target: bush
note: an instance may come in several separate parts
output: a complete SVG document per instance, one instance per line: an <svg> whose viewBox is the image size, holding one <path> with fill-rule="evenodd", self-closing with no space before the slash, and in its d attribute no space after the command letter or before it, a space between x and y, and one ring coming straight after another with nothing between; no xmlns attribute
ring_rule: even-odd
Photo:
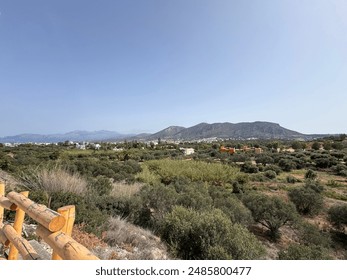
<svg viewBox="0 0 347 280"><path fill-rule="evenodd" d="M275 171L269 170L267 172L266 170L264 174L267 178L271 179L275 179L277 175Z"/></svg>
<svg viewBox="0 0 347 280"><path fill-rule="evenodd" d="M101 232L103 231L106 224L107 216L98 209L95 204L95 197L91 197L87 196L83 197L79 195L73 193L63 192L57 192L52 194L51 209L57 209L60 207L68 205L75 205L76 209L76 218L75 222L78 224L83 224L85 225L84 229L88 232L96 234L100 236Z"/></svg>
<svg viewBox="0 0 347 280"><path fill-rule="evenodd" d="M264 182L269 181L269 177L268 179L264 174L258 173L260 174L254 174L250 175L250 180L254 182Z"/></svg>
<svg viewBox="0 0 347 280"><path fill-rule="evenodd" d="M111 196L100 196L95 199L95 204L98 209L103 213L106 215L111 216L119 216L123 218L128 217L132 214L132 209L134 206L135 201L132 201L123 197L118 198Z"/></svg>
<svg viewBox="0 0 347 280"><path fill-rule="evenodd" d="M317 177L317 173L310 169L305 173L305 179L315 180Z"/></svg>
<svg viewBox="0 0 347 280"><path fill-rule="evenodd" d="M277 176L278 175L282 172L282 169L276 165L272 165L272 164L270 165L266 165L264 169L264 171L266 171L270 170L276 172Z"/></svg>
<svg viewBox="0 0 347 280"><path fill-rule="evenodd" d="M308 246L304 245L296 244L292 244L285 250L283 250L279 252L278 258L281 260L327 260L332 258L329 255L327 250L321 246L313 245Z"/></svg>
<svg viewBox="0 0 347 280"><path fill-rule="evenodd" d="M300 243L307 246L312 245L317 245L321 246L325 248L329 248L331 245L331 240L328 234L321 232L318 227L309 223L305 222L300 222L295 225L298 231L298 235L300 239Z"/></svg>
<svg viewBox="0 0 347 280"><path fill-rule="evenodd" d="M339 165L336 165L333 169L336 174L342 176L347 177L347 166L342 164L337 164Z"/></svg>
<svg viewBox="0 0 347 280"><path fill-rule="evenodd" d="M161 236L169 245L175 256L182 259L257 259L264 253L264 249L255 236L240 225L233 225L229 219L223 214L221 210L216 209L206 212L199 212L179 206L174 208L172 212L167 215L161 229Z"/></svg>
<svg viewBox="0 0 347 280"><path fill-rule="evenodd" d="M295 162L291 159L281 159L278 163L278 164L283 171L289 172L296 168L296 166Z"/></svg>
<svg viewBox="0 0 347 280"><path fill-rule="evenodd" d="M316 192L317 193L323 193L321 192L325 189L324 188L320 183L319 181L310 180L306 180L304 187L308 189L310 189Z"/></svg>
<svg viewBox="0 0 347 280"><path fill-rule="evenodd" d="M110 179L104 176L100 175L95 178L91 179L91 183L89 185L89 189L98 196L109 195L113 187L111 182Z"/></svg>
<svg viewBox="0 0 347 280"><path fill-rule="evenodd" d="M272 239L277 240L280 236L279 228L296 219L295 207L291 204L286 203L278 197L271 197L261 194L254 193L250 193L243 197L243 201L247 208L249 208L255 221L261 224L267 228Z"/></svg>
<svg viewBox="0 0 347 280"><path fill-rule="evenodd" d="M297 210L300 214L313 216L319 213L323 206L323 198L321 194L315 191L310 188L300 187L302 188L297 188L290 190L288 194L290 198L290 199L295 205Z"/></svg>
<svg viewBox="0 0 347 280"><path fill-rule="evenodd" d="M287 183L296 184L294 183L298 182L298 178L297 180L294 176L290 175L286 177L286 178Z"/></svg>
<svg viewBox="0 0 347 280"><path fill-rule="evenodd" d="M337 228L339 229L343 229L347 224L347 205L346 204L342 205L332 206L328 211L328 218L331 223Z"/></svg>
<svg viewBox="0 0 347 280"><path fill-rule="evenodd" d="M157 228L161 223L165 215L171 211L173 206L177 205L178 195L174 188L168 186L158 185L152 185L154 186L147 185L142 188L139 193L134 196L132 206L132 221L136 224L142 227L153 229Z"/></svg>
<svg viewBox="0 0 347 280"><path fill-rule="evenodd" d="M254 166L251 162L248 162L244 163L241 167L241 171L245 173L258 173L259 171L258 167L255 164Z"/></svg>
<svg viewBox="0 0 347 280"><path fill-rule="evenodd" d="M250 225L253 221L252 215L249 209L244 206L236 197L230 196L225 196L221 197L215 198L213 203L214 207L223 211L233 223L238 223L246 226Z"/></svg>

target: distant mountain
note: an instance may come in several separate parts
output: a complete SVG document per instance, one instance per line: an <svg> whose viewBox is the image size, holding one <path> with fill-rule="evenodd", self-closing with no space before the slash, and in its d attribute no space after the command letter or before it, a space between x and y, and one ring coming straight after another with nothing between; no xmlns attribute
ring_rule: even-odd
<svg viewBox="0 0 347 280"><path fill-rule="evenodd" d="M278 124L269 122L263 122L257 121L255 122L244 122L235 124L226 122L224 123L216 123L210 124L206 123L202 123L188 128L178 127L177 132L176 134L173 128L177 128L177 127L170 127L152 135L146 139L148 140L160 138L166 140L170 139L173 140L196 140L210 138L235 139L249 139L253 138L262 139L311 139L323 136L325 135L307 135L291 130L282 127Z"/></svg>
<svg viewBox="0 0 347 280"><path fill-rule="evenodd" d="M129 137L133 135L124 135L117 132L104 130L90 132L88 131L83 131L78 130L70 132L63 134L51 134L47 135L35 134L22 134L13 136L9 136L0 138L0 143L7 143L5 142L14 143L26 143L30 142L37 143L48 143L63 142L67 140L72 141L101 141L107 139L116 139L124 137Z"/></svg>
<svg viewBox="0 0 347 280"><path fill-rule="evenodd" d="M175 135L176 135L181 132L181 131L186 129L185 127L177 126L171 126L167 128L162 130L147 137L147 139L151 140L164 139L171 139L175 137Z"/></svg>
<svg viewBox="0 0 347 280"><path fill-rule="evenodd" d="M124 140L151 141L159 139L166 140L198 140L210 138L229 139L243 140L250 139L298 139L307 140L329 136L325 134L308 135L284 128L275 123L256 121L257 122L227 123L201 123L191 127L187 128L179 126L171 126L156 133L152 134L143 133L136 135L127 135L112 131L101 130L92 132L86 131L74 131L63 134L52 134L48 135L32 134L24 134L0 138L0 143L25 143L29 142L46 143L63 142L67 140L72 141L120 141Z"/></svg>
<svg viewBox="0 0 347 280"><path fill-rule="evenodd" d="M189 139L187 140L195 139L210 138L214 137L221 138L246 139L252 138L267 139L285 139L304 138L304 134L281 127L279 124L267 122L252 122L236 123L236 124L225 122L227 123L215 123L211 124L205 123L201 123L195 126L185 129L174 135L175 139Z"/></svg>

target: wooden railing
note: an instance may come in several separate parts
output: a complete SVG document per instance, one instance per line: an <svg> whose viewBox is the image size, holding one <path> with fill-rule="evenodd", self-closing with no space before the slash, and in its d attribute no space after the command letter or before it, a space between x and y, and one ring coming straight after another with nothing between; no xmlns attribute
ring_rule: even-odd
<svg viewBox="0 0 347 280"><path fill-rule="evenodd" d="M19 193L12 191L5 195L5 184L0 182L0 241L5 247L9 247L8 260L17 260L19 253L23 260L37 260L42 259L29 242L22 236L22 231L24 219L26 214L38 223L36 231L37 236L41 237L53 250L52 257L53 260L97 260L99 259L86 248L71 237L72 230L75 218L75 206L71 205L59 208L57 212L50 209L43 205L36 203L28 198L29 192L23 192ZM4 215L4 210L15 211L15 219L13 225L3 221Z"/></svg>

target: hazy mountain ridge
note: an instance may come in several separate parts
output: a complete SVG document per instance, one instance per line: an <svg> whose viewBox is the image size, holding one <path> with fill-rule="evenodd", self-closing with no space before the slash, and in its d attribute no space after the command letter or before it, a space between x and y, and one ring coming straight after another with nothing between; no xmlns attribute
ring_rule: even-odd
<svg viewBox="0 0 347 280"><path fill-rule="evenodd" d="M328 136L328 134L316 134L314 135L304 134L291 130L285 128L276 123L257 121L255 122L230 123L228 122L207 124L209 123L201 123L191 127L171 126L153 134L144 133L136 135L128 135L113 131L102 130L90 132L77 130L63 134L52 134L48 135L32 134L22 134L14 136L9 136L0 138L0 143L10 142L21 143L33 142L44 143L63 142L67 140L72 141L115 141L126 140L149 141L160 139L165 140L199 140L209 138L234 139L249 139L253 138L262 139L301 139L306 140Z"/></svg>
<svg viewBox="0 0 347 280"><path fill-rule="evenodd" d="M115 139L126 136L126 135L113 131L102 130L98 131L86 131L76 130L63 134L51 134L47 135L35 134L23 134L12 136L8 136L0 138L0 142L3 143L9 142L10 143L24 143L31 142L46 143L63 142L68 140L71 141L101 141L112 138ZM129 137L132 135L128 135Z"/></svg>

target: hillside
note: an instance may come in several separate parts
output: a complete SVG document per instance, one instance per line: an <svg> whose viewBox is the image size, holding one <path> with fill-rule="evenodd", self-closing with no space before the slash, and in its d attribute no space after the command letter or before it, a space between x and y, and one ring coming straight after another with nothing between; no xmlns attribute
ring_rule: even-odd
<svg viewBox="0 0 347 280"><path fill-rule="evenodd" d="M288 139L307 138L308 136L295 131L290 130L282 127L278 124L273 123L269 122L249 122L237 123L235 124L226 122L224 123L212 123L214 124L203 123L187 128L181 130L177 133L167 138L190 140L216 137L217 138L222 138L245 139L251 138L266 139ZM163 140L167 137L162 136Z"/></svg>

